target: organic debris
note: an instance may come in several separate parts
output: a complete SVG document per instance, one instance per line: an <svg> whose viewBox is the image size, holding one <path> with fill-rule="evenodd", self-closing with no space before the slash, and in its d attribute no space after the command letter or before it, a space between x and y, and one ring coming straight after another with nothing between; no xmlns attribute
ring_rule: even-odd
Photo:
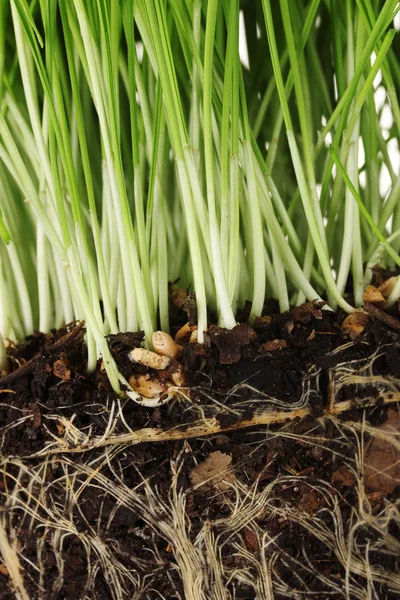
<svg viewBox="0 0 400 600"><path fill-rule="evenodd" d="M252 341L256 339L256 333L252 328L245 324L240 324L230 330L213 326L209 330L208 334L211 341L219 350L219 363L226 365L237 363L240 359L242 349L249 346Z"/></svg>
<svg viewBox="0 0 400 600"><path fill-rule="evenodd" d="M389 327L398 331L400 331L400 320L385 312L372 304L365 304L364 310L370 315L379 320L383 322Z"/></svg>
<svg viewBox="0 0 400 600"><path fill-rule="evenodd" d="M153 333L152 340L154 351L158 354L162 356L166 356L174 359L178 358L178 357L182 350L182 346L178 345L169 334L164 332L158 331Z"/></svg>
<svg viewBox="0 0 400 600"><path fill-rule="evenodd" d="M365 313L363 309L358 309L346 316L342 323L342 327L344 331L348 333L353 340L364 332L369 320L368 314Z"/></svg>
<svg viewBox="0 0 400 600"><path fill-rule="evenodd" d="M206 460L192 469L190 473L190 477L192 484L195 488L200 488L200 491L208 491L214 487L221 492L229 490L236 478L235 474L231 471L232 457L219 451L216 451L209 454Z"/></svg>
<svg viewBox="0 0 400 600"><path fill-rule="evenodd" d="M53 367L53 372L55 376L65 381L67 381L71 379L71 370L69 367L68 361L64 359L59 359L54 362Z"/></svg>
<svg viewBox="0 0 400 600"><path fill-rule="evenodd" d="M400 485L400 456L399 447L396 448L396 441L399 437L400 427L400 419L398 410L394 409L389 409L387 415L387 420L377 428L375 435L370 441L364 457L364 475L366 488L371 492L380 492L382 496L392 494Z"/></svg>
<svg viewBox="0 0 400 600"><path fill-rule="evenodd" d="M196 296L195 292L190 292L186 298L182 301L182 307L186 314L189 322L189 325L192 326L196 325L197 321L197 309Z"/></svg>
<svg viewBox="0 0 400 600"><path fill-rule="evenodd" d="M386 298L389 297L394 287L397 280L397 276L392 276L381 283L378 288L379 292Z"/></svg>
<svg viewBox="0 0 400 600"><path fill-rule="evenodd" d="M272 340L264 343L262 344L262 348L267 352L271 352L276 350L281 349L287 346L287 344L286 340L282 339L275 339L277 340Z"/></svg>
<svg viewBox="0 0 400 600"><path fill-rule="evenodd" d="M368 285L362 296L364 304L379 304L383 306L385 303L385 298L382 293L379 289L372 285Z"/></svg>
<svg viewBox="0 0 400 600"><path fill-rule="evenodd" d="M197 325L192 325L188 322L179 329L175 336L175 341L179 344L185 344L190 342L192 334L197 331Z"/></svg>

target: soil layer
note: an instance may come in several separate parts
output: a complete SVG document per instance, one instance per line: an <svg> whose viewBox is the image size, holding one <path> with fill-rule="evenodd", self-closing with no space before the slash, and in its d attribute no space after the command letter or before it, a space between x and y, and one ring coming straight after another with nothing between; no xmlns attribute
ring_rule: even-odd
<svg viewBox="0 0 400 600"><path fill-rule="evenodd" d="M345 315L326 310L321 304L309 303L281 316L266 306L266 315L251 328L242 323L232 331L211 326L203 345L186 343L179 359L186 379L182 396L153 409L119 398L110 387L101 361L93 374L87 374L83 323L76 323L47 335L38 332L19 345L9 345L9 373L0 378L0 551L0 600L24 598L22 588L31 600L141 598L145 599L224 598L248 600L256 598L398 598L400 591L399 441L400 359L400 314L398 304L389 313L374 305L367 313L363 331L349 335L342 326ZM142 343L142 333L122 333L108 338L111 351L125 378L150 370L129 360L128 352ZM140 443L142 431L175 432L175 440ZM201 423L213 423L210 434L192 437L189 432ZM264 415L280 413L282 422L268 424ZM305 409L306 419L293 418L293 413ZM157 374L158 379L171 375L167 372Z"/></svg>

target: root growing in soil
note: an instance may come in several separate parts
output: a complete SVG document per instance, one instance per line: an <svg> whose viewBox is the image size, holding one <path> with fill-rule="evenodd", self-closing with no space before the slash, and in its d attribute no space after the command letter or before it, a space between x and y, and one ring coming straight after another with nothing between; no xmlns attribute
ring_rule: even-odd
<svg viewBox="0 0 400 600"><path fill-rule="evenodd" d="M315 328L312 322L300 323L292 343L294 323L282 315L282 329L258 333L264 352L245 350L245 356L232 366L217 359L232 360L222 335L208 350L209 370L196 367L206 361L192 346L181 351L188 383L171 403L151 409L115 395L99 371L94 382L81 374L76 365L76 341L82 342L82 327L68 334L67 345L54 338L39 351L41 339L32 341L36 355L4 378L0 396L0 566L0 600L55 600L67 597L76 600L186 600L246 600L321 598L336 600L394 599L400 595L400 450L399 417L400 381L397 373L398 341L385 330L375 329L376 344L370 338L339 344L334 322L318 323L319 338L308 338ZM147 366L139 364L138 373L146 373ZM12 360L21 360L17 349Z"/></svg>

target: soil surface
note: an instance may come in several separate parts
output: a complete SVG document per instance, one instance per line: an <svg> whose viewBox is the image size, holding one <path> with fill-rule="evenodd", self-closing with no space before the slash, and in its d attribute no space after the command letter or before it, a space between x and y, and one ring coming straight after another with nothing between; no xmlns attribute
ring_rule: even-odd
<svg viewBox="0 0 400 600"><path fill-rule="evenodd" d="M400 452L398 402L400 398L400 310L397 304L388 312L378 305L367 305L362 332L343 329L344 315L310 302L287 313L279 315L270 304L252 328L242 322L232 331L211 326L203 344L186 343L179 358L186 382L181 394L165 405L147 408L133 401L119 398L111 389L101 362L94 373L87 374L83 323L76 323L47 335L38 332L17 346L9 345L9 372L0 379L0 551L0 599L28 598L33 599L211 599L314 598L320 599L364 598L395 599L400 595L400 519L399 512ZM157 374L129 359L128 353L143 341L141 332L109 336L109 346L123 376L150 375L162 382L171 379L171 368ZM140 443L143 432L173 432L175 439ZM191 433L201 423L212 424L209 434L193 437ZM279 422L268 423L268 414L280 414ZM303 409L306 419L294 416ZM183 322L177 319L173 335Z"/></svg>

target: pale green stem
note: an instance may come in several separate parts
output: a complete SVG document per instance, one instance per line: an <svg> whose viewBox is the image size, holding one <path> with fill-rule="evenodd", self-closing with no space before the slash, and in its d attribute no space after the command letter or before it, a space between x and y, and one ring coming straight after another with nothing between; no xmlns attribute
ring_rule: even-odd
<svg viewBox="0 0 400 600"><path fill-rule="evenodd" d="M275 278L277 290L277 297L279 301L279 308L282 313L290 309L287 287L285 271L283 263L276 243L273 237L271 238L272 254L272 258L275 275Z"/></svg>
<svg viewBox="0 0 400 600"><path fill-rule="evenodd" d="M308 234L307 239L307 243L303 266L303 274L306 279L310 280L312 269L313 262L315 254L315 250L311 234ZM296 306L300 305L304 302L306 298L303 292L300 290L297 297Z"/></svg>
<svg viewBox="0 0 400 600"><path fill-rule="evenodd" d="M0 375L3 371L3 373L7 373L8 371L8 361L6 349L3 338L0 330Z"/></svg>
<svg viewBox="0 0 400 600"><path fill-rule="evenodd" d="M216 18L217 14L217 0L208 0L204 66L204 87L203 106L204 144L205 166L207 189L207 198L209 217L209 226L212 264L214 281L215 282L220 322L223 327L231 328L235 326L236 322L230 303L225 280L225 274L223 266L219 231L217 223L217 218L215 202L215 187L213 142L211 134L212 124L212 72Z"/></svg>
<svg viewBox="0 0 400 600"><path fill-rule="evenodd" d="M50 249L48 246L48 241L43 228L40 222L37 223L37 262L38 284L38 292L40 319L39 322L39 331L46 333L49 332L53 324L53 318L51 304L49 279L48 260L48 254Z"/></svg>
<svg viewBox="0 0 400 600"><path fill-rule="evenodd" d="M350 266L354 239L355 225L355 212L357 206L349 189L346 187L345 202L345 210L343 236L342 250L339 269L337 279L337 285L339 293L343 294L347 282ZM347 164L347 172L354 185L358 186L358 150L359 128L355 126L349 144Z"/></svg>
<svg viewBox="0 0 400 600"><path fill-rule="evenodd" d="M399 300L400 296L400 276L398 276L392 291L389 296L386 303L385 308L389 308L392 306Z"/></svg>

